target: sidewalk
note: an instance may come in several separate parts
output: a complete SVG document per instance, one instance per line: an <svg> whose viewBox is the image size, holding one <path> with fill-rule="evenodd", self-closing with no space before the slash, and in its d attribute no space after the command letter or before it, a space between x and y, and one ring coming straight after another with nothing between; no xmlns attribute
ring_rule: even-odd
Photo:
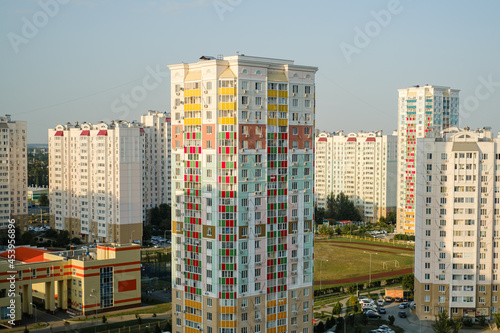
<svg viewBox="0 0 500 333"><path fill-rule="evenodd" d="M62 319L49 322L44 322L40 321L40 323L45 323L49 325L43 328L36 329L34 324L30 324L28 326L30 332L43 333L49 333L65 331L74 331L82 328L95 326L102 323L101 316L105 315L109 324L128 321L132 320L136 320L136 314L131 314L111 317L111 315L133 311L135 310L132 308L126 310L112 311L103 313L99 313L96 319L90 319L95 316L91 315L87 316L88 320L84 320L85 316L76 317L65 320ZM155 318L152 314L140 314L142 319L148 319L152 318L160 320L171 319L171 310L164 313L157 313ZM24 331L25 325L20 325L13 328L5 330L5 332L17 332ZM142 310L155 307L151 306L138 307L136 310ZM65 326L65 321L69 322L70 326ZM84 319L81 321L78 319Z"/></svg>

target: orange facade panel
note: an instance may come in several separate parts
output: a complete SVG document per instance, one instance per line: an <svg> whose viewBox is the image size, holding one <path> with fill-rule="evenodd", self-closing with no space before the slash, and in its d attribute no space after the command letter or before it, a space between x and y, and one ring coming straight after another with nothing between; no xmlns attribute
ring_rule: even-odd
<svg viewBox="0 0 500 333"><path fill-rule="evenodd" d="M135 279L132 279L128 280L118 281L118 292L123 292L136 290L137 288L137 280Z"/></svg>

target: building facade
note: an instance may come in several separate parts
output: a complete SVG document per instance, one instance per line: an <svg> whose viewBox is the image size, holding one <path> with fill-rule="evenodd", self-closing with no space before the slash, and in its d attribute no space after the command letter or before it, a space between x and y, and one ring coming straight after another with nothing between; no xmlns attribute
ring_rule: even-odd
<svg viewBox="0 0 500 333"><path fill-rule="evenodd" d="M26 225L27 221L27 183L28 179L27 174L27 125L26 121L12 121L10 114L0 118L0 228L7 228L9 219L14 219L17 226L22 227Z"/></svg>
<svg viewBox="0 0 500 333"><path fill-rule="evenodd" d="M78 237L87 242L113 242L124 243L142 239L143 206L142 187L144 148L144 131L139 123L117 122L93 124L88 123L59 125L49 131L49 191L51 226L57 230L69 230L71 238Z"/></svg>
<svg viewBox="0 0 500 333"><path fill-rule="evenodd" d="M499 278L500 204L500 139L492 137L491 131L486 129L473 131L467 129L449 128L441 137L419 139L417 145L416 183L415 190L417 194L415 202L416 217L415 244L415 296L417 316L422 320L431 320L441 311L446 311L453 316L473 318L479 316L490 317L499 310Z"/></svg>
<svg viewBox="0 0 500 333"><path fill-rule="evenodd" d="M398 169L397 174L398 178L397 193L397 233L404 233L412 235L415 233L415 202L416 194L415 190L416 178L416 140L419 138L432 137L440 134L442 130L459 125L459 90L436 86L426 85L421 87L417 86L398 90L399 95L398 100Z"/></svg>
<svg viewBox="0 0 500 333"><path fill-rule="evenodd" d="M365 133L350 133L346 136L343 132L331 133L322 133L316 138L315 147L316 160L315 171L315 191L317 207L326 208L326 199L330 193L337 195L342 192L350 198L359 210L365 222L377 222L383 216L396 209L397 165L397 135L384 135L381 131Z"/></svg>
<svg viewBox="0 0 500 333"><path fill-rule="evenodd" d="M1 324L12 327L12 318L16 323L22 319L23 313L33 315L33 308L30 303L35 299L44 300L44 310L40 306L37 310L53 311L57 308L70 311L76 314L90 315L113 310L141 306L141 263L140 246L132 244L99 244L96 249L87 249L56 252L51 252L44 249L27 247L19 247L15 249L15 269L12 269L9 259L9 251L0 253L0 290L4 291L0 295ZM15 297L8 296L11 282L15 283L16 293ZM9 316L12 299L14 303L14 318ZM14 276L14 280L10 280L10 276Z"/></svg>
<svg viewBox="0 0 500 333"><path fill-rule="evenodd" d="M315 84L313 79L318 68L295 65L292 61L239 55L228 57L202 57L200 62L171 65L172 127L172 242L173 256L172 283L173 287L172 304L174 332L275 332L312 333L313 277L313 200Z"/></svg>
<svg viewBox="0 0 500 333"><path fill-rule="evenodd" d="M141 116L141 122L145 135L145 141L143 167L144 172L143 183L143 221L148 221L148 212L153 208L165 203L171 205L171 165L170 161L171 151L171 121L170 114L165 112L150 111L145 115Z"/></svg>

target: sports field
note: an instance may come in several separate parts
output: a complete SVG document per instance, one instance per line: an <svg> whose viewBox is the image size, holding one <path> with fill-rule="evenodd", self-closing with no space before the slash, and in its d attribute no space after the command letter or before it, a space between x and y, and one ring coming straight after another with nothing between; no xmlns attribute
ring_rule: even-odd
<svg viewBox="0 0 500 333"><path fill-rule="evenodd" d="M368 282L370 271L370 257L369 253L371 253L371 267L372 281L383 280L412 272L414 264L414 251L413 247L400 246L386 243L373 242L353 239L352 242L345 238L337 238L339 239L321 240L315 240L315 287L319 288L320 280L323 288L336 285L347 285L351 283L357 283Z"/></svg>

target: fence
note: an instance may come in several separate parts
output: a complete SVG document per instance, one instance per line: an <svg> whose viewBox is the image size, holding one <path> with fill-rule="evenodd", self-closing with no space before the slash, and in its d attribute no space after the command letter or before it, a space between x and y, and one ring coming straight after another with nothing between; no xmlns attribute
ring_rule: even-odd
<svg viewBox="0 0 500 333"><path fill-rule="evenodd" d="M146 333L151 332L149 333L154 333L157 325L159 325L161 331L165 331L165 328L169 320L160 320L156 322L150 322L142 324L133 325L125 327L113 329L105 330L107 329L98 329L97 332L102 333Z"/></svg>
<svg viewBox="0 0 500 333"><path fill-rule="evenodd" d="M410 241L400 240L391 240L375 238L370 238L357 236L345 235L340 235L324 236L320 235L315 237L318 239L325 239L342 238L358 240L367 240L373 242L377 242L382 243L404 245L409 247L413 247L415 246L414 242Z"/></svg>

